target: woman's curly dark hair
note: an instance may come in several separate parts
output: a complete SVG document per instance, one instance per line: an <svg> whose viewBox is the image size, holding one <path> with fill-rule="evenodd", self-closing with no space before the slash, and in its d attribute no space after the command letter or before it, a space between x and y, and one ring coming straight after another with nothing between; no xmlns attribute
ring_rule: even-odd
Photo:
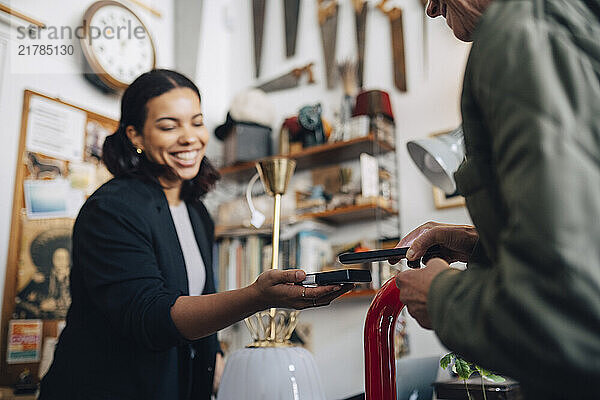
<svg viewBox="0 0 600 400"><path fill-rule="evenodd" d="M185 76L177 72L164 69L156 69L143 74L134 80L123 94L121 104L121 117L119 126L113 134L106 137L103 147L103 161L110 172L116 177L128 176L150 181L160 184L157 178L170 172L169 167L151 161L143 154L138 154L134 146L126 135L126 127L131 125L139 132L143 132L143 128L147 115L147 102L175 88L191 88L201 99L198 87ZM186 201L195 202L212 189L220 176L218 172L205 156L202 160L198 174L194 178L184 181L181 193L181 198Z"/></svg>

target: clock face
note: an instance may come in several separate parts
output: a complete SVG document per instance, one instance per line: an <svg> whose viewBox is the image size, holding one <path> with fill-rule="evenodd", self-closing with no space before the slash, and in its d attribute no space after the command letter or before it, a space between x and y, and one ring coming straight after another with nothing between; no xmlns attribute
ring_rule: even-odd
<svg viewBox="0 0 600 400"><path fill-rule="evenodd" d="M102 1L93 4L88 10L84 19L89 26L82 44L86 58L92 69L105 84L114 89L121 89L127 87L137 76L154 68L155 64L155 53L153 43L149 33L141 21L132 11L120 4L112 1Z"/></svg>

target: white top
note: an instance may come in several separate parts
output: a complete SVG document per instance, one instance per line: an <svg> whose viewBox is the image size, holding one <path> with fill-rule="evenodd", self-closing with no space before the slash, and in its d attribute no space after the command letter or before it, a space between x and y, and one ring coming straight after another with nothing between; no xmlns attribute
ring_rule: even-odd
<svg viewBox="0 0 600 400"><path fill-rule="evenodd" d="M194 233L185 202L182 201L178 206L170 206L171 213L176 229L179 241L183 254L187 272L189 295L193 296L202 294L206 280L206 272L205 267Z"/></svg>

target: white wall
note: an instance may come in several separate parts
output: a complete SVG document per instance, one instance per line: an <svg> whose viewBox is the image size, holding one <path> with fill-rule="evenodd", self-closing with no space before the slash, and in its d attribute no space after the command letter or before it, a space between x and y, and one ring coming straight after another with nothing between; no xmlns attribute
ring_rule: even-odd
<svg viewBox="0 0 600 400"><path fill-rule="evenodd" d="M25 89L30 89L117 119L119 118L119 97L115 95L105 95L85 80L82 74L82 60L78 57L66 57L60 58L47 56L38 67L38 73L21 73L17 70L11 70L10 61L5 67L6 72L0 85L0 121L2 121L0 153L0 227L0 299L4 286L7 251L9 242L10 224L20 128L23 93ZM69 0L54 1L36 0L19 0L8 5L51 26L69 26L73 27L81 25L84 12L93 1ZM141 18L151 33L157 52L157 65L163 67L172 67L174 62L173 51L173 0L146 0L146 4L151 4L162 13L162 18L157 18L132 3L123 2ZM0 31L8 35L16 34L5 14L0 13ZM14 49L9 46L9 57L18 57ZM79 43L73 40L72 44L79 50ZM42 73L49 70L61 72L49 74Z"/></svg>
<svg viewBox="0 0 600 400"><path fill-rule="evenodd" d="M409 92L403 94L394 88L389 24L387 17L374 9L375 2L371 0L367 26L367 42L364 84L367 89L383 89L391 94L397 129L401 224L404 233L429 220L454 223L470 223L465 208L438 210L434 208L431 187L409 159L405 146L408 140L455 127L460 123L459 101L464 67L469 46L456 40L441 18L427 21L429 68L424 72L422 45L422 13L419 0L403 0L389 2L403 7L408 81ZM251 2L235 0L206 0L203 7L199 64L196 77L203 94L204 110L209 128L213 128L224 120L231 98L242 89L255 85L253 51ZM267 2L263 55L260 82L279 75L314 60L317 84L271 94L278 116L274 128L277 132L283 118L295 114L301 106L319 101L323 104L325 117L331 120L341 101L341 88L326 90L320 32L316 17L316 0L306 0L301 3L296 53L293 58L285 59L283 15L283 2ZM328 399L339 399L363 391L363 363L362 332L364 319L369 303L364 300L348 300L328 308L302 312L301 321L313 324L315 357L322 376ZM336 55L338 62L355 55L355 34L352 1L341 0ZM410 318L409 327L411 358L439 354L444 350L433 334L420 328ZM345 240L361 234L367 225L345 230ZM208 154L220 156L220 144L215 140Z"/></svg>

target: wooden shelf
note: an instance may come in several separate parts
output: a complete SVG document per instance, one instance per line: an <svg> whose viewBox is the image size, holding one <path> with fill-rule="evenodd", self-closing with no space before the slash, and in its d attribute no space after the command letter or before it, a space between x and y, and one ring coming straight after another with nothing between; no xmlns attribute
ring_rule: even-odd
<svg viewBox="0 0 600 400"><path fill-rule="evenodd" d="M215 238L219 239L229 237L242 237L253 235L272 235L272 230L270 226L258 228L249 227L241 226L215 226Z"/></svg>
<svg viewBox="0 0 600 400"><path fill-rule="evenodd" d="M281 226L309 219L318 219L336 225L342 225L364 220L374 220L377 218L386 218L397 214L397 211L389 207L379 206L375 204L373 204L347 206L321 212L302 214L281 222ZM238 237L252 235L268 235L272 234L272 229L269 222L262 227L257 229L252 227L238 226L215 226L215 238Z"/></svg>
<svg viewBox="0 0 600 400"><path fill-rule="evenodd" d="M322 166L334 163L338 163L359 158L361 153L376 154L381 154L396 150L394 146L384 141L375 138L374 133L367 136L358 138L347 141L328 143L321 145L306 148L299 152L290 154L289 157L297 161L296 171ZM255 162L245 162L219 169L220 174L224 177L240 181L248 180L255 172Z"/></svg>
<svg viewBox="0 0 600 400"><path fill-rule="evenodd" d="M377 205L375 204L365 204L363 205L357 205L342 207L331 210L320 212L305 214L301 218L314 218L337 225L352 223L363 220L374 220L377 218L386 218L397 214L397 211L391 208Z"/></svg>

